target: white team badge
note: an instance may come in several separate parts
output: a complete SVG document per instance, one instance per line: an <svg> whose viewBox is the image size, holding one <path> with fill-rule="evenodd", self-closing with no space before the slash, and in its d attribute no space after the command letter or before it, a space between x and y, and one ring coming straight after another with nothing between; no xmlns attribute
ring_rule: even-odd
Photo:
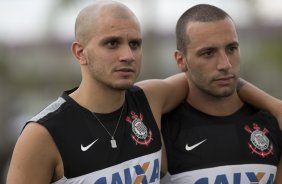
<svg viewBox="0 0 282 184"><path fill-rule="evenodd" d="M268 156L269 154L273 154L273 146L270 142L267 136L267 135L269 131L265 128L263 130L259 130L262 129L255 123L253 123L253 130L247 125L245 125L245 130L251 134L250 137L250 141L248 144L249 148L253 151L252 152L264 157Z"/></svg>
<svg viewBox="0 0 282 184"><path fill-rule="evenodd" d="M251 137L250 139L253 145L258 149L262 151L266 150L267 148L268 150L269 144L269 140L263 132L259 130L256 130L252 132Z"/></svg>
<svg viewBox="0 0 282 184"><path fill-rule="evenodd" d="M135 112L131 111L131 117L129 116L126 117L126 121L132 124L131 125L131 126L133 134L131 135L132 139L136 142L136 144L146 145L148 146L152 140L152 131L147 129L146 125L143 122L143 116L140 112L139 117Z"/></svg>
<svg viewBox="0 0 282 184"><path fill-rule="evenodd" d="M148 135L147 127L144 124L141 120L137 118L138 119L133 120L132 125L132 130L136 137L138 137L140 139L145 139Z"/></svg>

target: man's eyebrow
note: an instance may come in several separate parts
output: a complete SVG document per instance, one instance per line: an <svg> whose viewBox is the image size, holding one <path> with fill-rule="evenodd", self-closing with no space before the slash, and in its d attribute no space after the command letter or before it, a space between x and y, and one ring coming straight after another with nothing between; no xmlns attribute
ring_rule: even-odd
<svg viewBox="0 0 282 184"><path fill-rule="evenodd" d="M131 39L130 40L130 41L134 41L137 42L142 43L142 38L133 38Z"/></svg>
<svg viewBox="0 0 282 184"><path fill-rule="evenodd" d="M106 43L110 41L117 40L117 41L121 39L120 37L116 36L109 36L107 37L106 37L100 40L101 43Z"/></svg>
<svg viewBox="0 0 282 184"><path fill-rule="evenodd" d="M226 45L229 46L239 46L239 43L237 41L233 41L235 42L232 42Z"/></svg>
<svg viewBox="0 0 282 184"><path fill-rule="evenodd" d="M198 49L200 50L195 51L198 53L202 53L201 52L209 50L213 50L217 48L216 46L211 46L213 45L205 47ZM239 43L236 41L230 43L228 43L227 46L239 46Z"/></svg>
<svg viewBox="0 0 282 184"><path fill-rule="evenodd" d="M212 50L216 49L216 46L209 46L201 48L195 52L200 53L201 53L208 50Z"/></svg>
<svg viewBox="0 0 282 184"><path fill-rule="evenodd" d="M102 38L100 41L100 43L106 43L110 41L120 41L123 39L121 37L117 36L107 36L109 37ZM141 43L142 43L142 38L136 37L137 38L132 38L128 40L130 41L135 41Z"/></svg>

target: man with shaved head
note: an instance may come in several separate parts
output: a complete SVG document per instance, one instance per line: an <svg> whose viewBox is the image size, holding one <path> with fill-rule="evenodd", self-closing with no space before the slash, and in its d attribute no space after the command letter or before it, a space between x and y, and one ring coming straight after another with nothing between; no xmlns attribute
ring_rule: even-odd
<svg viewBox="0 0 282 184"><path fill-rule="evenodd" d="M78 183L83 184L103 184L160 183L162 141L159 129L162 114L171 110L185 98L188 88L185 74L176 75L163 80L153 80L145 81L134 84L140 72L142 49L142 37L139 23L135 15L123 4L111 1L101 1L83 9L78 15L75 26L75 39L72 44L71 49L81 68L82 80L79 87L66 91L55 101L38 114L28 121L16 144L10 166L7 180L7 184L45 184L49 183L62 184Z"/></svg>
<svg viewBox="0 0 282 184"><path fill-rule="evenodd" d="M177 75L164 80L152 80L148 83L144 82L134 85L140 71L142 51L142 37L139 23L135 15L127 7L120 3L111 1L101 1L84 8L78 15L75 26L75 39L71 47L73 54L81 66L82 81L78 88L67 91L60 97L28 122L21 134L15 148L8 175L7 183L14 184L81 183L89 184L124 183L159 183L160 177L162 141L159 129L161 115L176 106L185 96L188 88L184 75Z"/></svg>

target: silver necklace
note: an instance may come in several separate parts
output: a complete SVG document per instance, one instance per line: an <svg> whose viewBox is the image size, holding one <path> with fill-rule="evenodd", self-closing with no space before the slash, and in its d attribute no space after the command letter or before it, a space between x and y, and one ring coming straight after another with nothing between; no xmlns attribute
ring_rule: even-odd
<svg viewBox="0 0 282 184"><path fill-rule="evenodd" d="M118 127L118 126L120 122L121 117L123 112L124 107L124 103L122 107L122 108L117 124L113 133L114 134L110 134L110 133L104 125L99 119L94 112L92 113L96 119L105 130L109 135L111 137L110 144L111 142L111 147L113 148L117 148L117 144L115 139L114 136Z"/></svg>

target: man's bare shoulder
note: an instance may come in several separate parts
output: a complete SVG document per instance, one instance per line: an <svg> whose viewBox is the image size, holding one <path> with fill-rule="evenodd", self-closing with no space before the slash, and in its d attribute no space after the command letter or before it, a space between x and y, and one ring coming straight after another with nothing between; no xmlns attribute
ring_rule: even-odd
<svg viewBox="0 0 282 184"><path fill-rule="evenodd" d="M47 183L46 181L50 182L53 177L53 173L55 169L59 163L59 156L58 151L53 140L51 136L46 128L39 124L34 122L29 122L25 127L18 139L13 153L11 161L7 179L7 183L35 183L33 182L42 183Z"/></svg>
<svg viewBox="0 0 282 184"><path fill-rule="evenodd" d="M38 144L37 146L43 147L42 143L47 143L52 139L48 131L45 127L38 123L34 122L29 122L24 128L20 136L19 135L18 143L25 144L25 142L29 142L34 144ZM33 148L35 147L33 146L29 145Z"/></svg>

